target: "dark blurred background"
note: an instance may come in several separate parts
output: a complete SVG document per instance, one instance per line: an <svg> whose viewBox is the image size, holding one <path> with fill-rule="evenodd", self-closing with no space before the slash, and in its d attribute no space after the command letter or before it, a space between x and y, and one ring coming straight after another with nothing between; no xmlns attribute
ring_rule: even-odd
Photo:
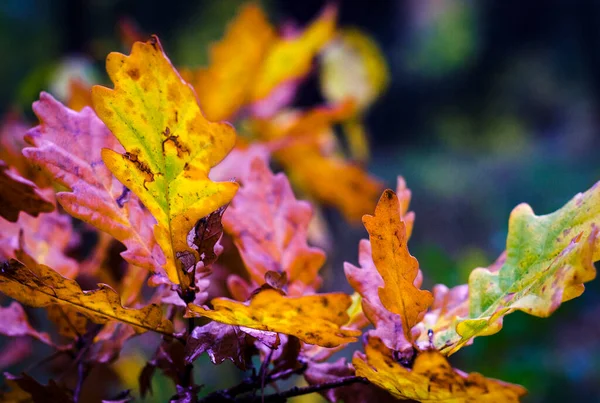
<svg viewBox="0 0 600 403"><path fill-rule="evenodd" d="M393 187L396 175L403 174L413 192L412 208L417 216L411 251L419 260L429 286L440 282L451 286L466 282L472 268L490 264L504 248L509 213L519 202L528 202L538 214L546 214L565 204L575 193L589 189L600 176L597 150L600 143L600 1L549 0L525 1L396 0L340 1L340 25L358 27L373 37L380 45L390 67L391 87L369 111L367 121L372 143L371 171ZM45 0L2 0L0 10L0 113L16 110L32 118L30 106L43 88L60 96L67 76L73 72L104 83L103 61L108 51L123 50L117 28L119 20L130 18L145 32L158 34L175 65L197 66L207 63L207 45L220 37L242 0L187 1ZM592 281L583 296L562 306L550 319L539 319L516 313L506 318L503 331L494 336L477 338L474 344L451 358L456 367L524 385L530 392L526 402L573 401L598 401L600 397L600 284ZM349 228L336 212L328 212L337 249L330 256L327 289L349 290L342 274L342 261L356 262L358 240L367 234L360 226ZM273 0L261 2L274 21L305 23L316 15L325 2L314 0ZM316 76L303 85L297 103L308 106L320 101Z"/></svg>

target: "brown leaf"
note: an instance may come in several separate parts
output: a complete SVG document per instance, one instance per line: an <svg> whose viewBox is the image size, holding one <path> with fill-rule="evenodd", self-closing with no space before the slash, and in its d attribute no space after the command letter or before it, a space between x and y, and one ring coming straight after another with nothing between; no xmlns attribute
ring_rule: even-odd
<svg viewBox="0 0 600 403"><path fill-rule="evenodd" d="M20 176L19 174L8 167L5 162L0 160L0 188L3 190L0 193L0 215L9 221L16 222L21 211L25 212L30 215L36 216L40 213L53 211L54 207L53 203L46 199L34 183Z"/></svg>
<svg viewBox="0 0 600 403"><path fill-rule="evenodd" d="M186 364L190 364L198 358L203 352L207 352L213 364L220 364L226 360L232 361L236 366L242 370L248 370L252 365L251 357L256 352L251 339L246 332L243 331L237 326L228 325L217 322L211 322L206 325L200 327L196 327L188 338L185 349L185 360Z"/></svg>
<svg viewBox="0 0 600 403"><path fill-rule="evenodd" d="M39 383L34 379L28 375L24 373L20 376L16 376L9 373L3 373L7 383L11 387L12 391L4 395L0 395L0 401L5 402L21 402L44 403L50 402L55 403L74 403L73 396L71 391L65 387L56 383L52 378L47 386Z"/></svg>
<svg viewBox="0 0 600 403"><path fill-rule="evenodd" d="M184 361L184 348L183 344L177 341L167 342L169 341L162 341L151 359L142 370L139 377L140 393L143 398L149 391L152 395L152 388L151 381L156 369L160 369L166 377L170 377L177 386L181 383L180 374L184 374L186 364Z"/></svg>

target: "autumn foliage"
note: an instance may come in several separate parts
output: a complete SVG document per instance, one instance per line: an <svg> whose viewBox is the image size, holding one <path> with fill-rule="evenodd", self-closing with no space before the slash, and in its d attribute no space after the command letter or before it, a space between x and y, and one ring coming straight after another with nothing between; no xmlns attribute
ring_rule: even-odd
<svg viewBox="0 0 600 403"><path fill-rule="evenodd" d="M411 193L401 176L393 192L363 168L368 152L363 116L387 84L387 69L375 45L360 32L336 27L336 7L329 6L307 27L280 34L257 5L243 6L221 40L210 49L210 65L197 69L174 67L156 35L133 44L130 54L110 53L105 66L112 85L86 88L75 82L71 109L46 92L32 106L40 124L25 131L15 128L2 134L17 147L3 147L0 164L0 258L0 292L6 296L0 309L0 334L48 345L53 351L49 361L61 356L72 369L68 377L43 382L25 374L4 374L8 389L0 397L3 402L79 402L86 389L85 378L101 364L124 376L117 363L122 349L130 340L150 332L158 341L152 359L137 368L134 390L104 394L103 401L120 402L152 394L152 376L159 370L177 385L172 402L221 401L276 401L317 391L330 401L358 402L403 400L457 402L515 402L527 392L523 387L452 368L447 358L480 337L500 332L504 317L517 310L540 317L550 316L561 304L584 293L584 283L594 279L600 219L600 188L596 185L550 215L536 216L527 204L518 205L510 216L506 250L490 267L473 269L467 284L449 289L439 284L430 291L422 289L423 273L408 246L416 215L409 211ZM320 213L324 206L334 207L350 222L362 222L369 236L357 245L359 263L330 268L343 271L355 293L320 292L327 248L314 246L325 224ZM196 360L206 353L215 366L227 360L250 374L239 385L207 394L195 380ZM326 104L302 110L291 107L297 85L312 72L318 55ZM30 308L44 308L48 319L44 329L29 323ZM287 389L277 384L302 377L308 386ZM332 127L339 126L348 148L344 150ZM333 359L332 354L345 350L352 359Z"/></svg>

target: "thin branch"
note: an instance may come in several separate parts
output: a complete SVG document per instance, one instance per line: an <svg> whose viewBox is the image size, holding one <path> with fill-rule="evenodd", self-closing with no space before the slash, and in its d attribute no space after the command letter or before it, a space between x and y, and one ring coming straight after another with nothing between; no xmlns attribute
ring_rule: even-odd
<svg viewBox="0 0 600 403"><path fill-rule="evenodd" d="M78 367L77 374L78 374L77 383L74 392L74 401L75 403L79 402L83 384L88 374L88 367L82 358L78 363Z"/></svg>
<svg viewBox="0 0 600 403"><path fill-rule="evenodd" d="M284 402L289 398L308 394L330 389L346 386L356 383L368 384L369 382L366 378L355 376L349 376L335 381L303 387L294 387L285 391L264 396L262 401L274 403ZM245 403L258 402L258 398L253 396L250 396L236 399L236 402L243 402Z"/></svg>

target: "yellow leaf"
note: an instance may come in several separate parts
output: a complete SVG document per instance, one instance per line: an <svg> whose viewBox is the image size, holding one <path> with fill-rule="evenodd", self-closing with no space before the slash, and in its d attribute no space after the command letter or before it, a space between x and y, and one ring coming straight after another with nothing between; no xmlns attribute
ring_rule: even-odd
<svg viewBox="0 0 600 403"><path fill-rule="evenodd" d="M286 81L302 77L308 73L311 67L311 61L318 52L334 35L337 15L337 11L335 7L329 5L313 23L298 36L290 39L284 38L280 39L274 43L262 65L255 83L252 95L252 100L259 100L265 98L277 86Z"/></svg>
<svg viewBox="0 0 600 403"><path fill-rule="evenodd" d="M208 119L213 120L231 119L243 107L253 102L263 100L281 85L303 77L310 71L312 60L322 48L334 35L337 11L334 7L327 7L317 19L304 30L291 37L279 37L275 29L268 21L263 11L256 4L250 4L242 8L238 15L230 24L223 39L210 48L210 66L196 70L182 70L183 76L197 91L201 105Z"/></svg>
<svg viewBox="0 0 600 403"><path fill-rule="evenodd" d="M156 219L155 236L166 257L165 269L170 281L181 284L185 288L190 282L177 258L182 255L196 252L187 244L186 237L197 221L230 201L237 190L237 184L230 182L216 183L208 179L208 171L226 156L235 143L235 130L227 123L212 123L203 117L193 89L183 81L166 56L157 38L153 37L147 43L135 42L130 56L112 52L107 58L107 71L115 86L114 90L98 86L92 88L92 96L95 109L98 115L115 135L125 149L125 155L106 149L101 153L105 164L121 182L135 193Z"/></svg>
<svg viewBox="0 0 600 403"><path fill-rule="evenodd" d="M202 109L206 117L211 120L223 120L232 117L248 100L248 96L263 59L267 51L275 38L275 30L268 21L263 11L256 4L249 4L243 8L235 19L230 23L223 39L210 47L210 67L200 69L195 72L188 70L182 70L183 77L196 88Z"/></svg>
<svg viewBox="0 0 600 403"><path fill-rule="evenodd" d="M391 312L398 314L401 318L404 334L407 340L412 340L411 330L421 319L433 301L432 295L429 291L421 290L414 285L419 272L418 261L408 252L407 243L406 226L401 217L398 197L393 191L388 189L384 192L379 201L373 216L365 215L362 220L369 234L372 250L373 261L384 282L384 287L379 288L379 296L384 307Z"/></svg>
<svg viewBox="0 0 600 403"><path fill-rule="evenodd" d="M356 101L360 111L368 108L385 89L389 81L389 74L387 64L381 51L373 40L362 32L356 29L349 29L341 32L322 52L320 78L322 91L328 101L337 102L350 97Z"/></svg>
<svg viewBox="0 0 600 403"><path fill-rule="evenodd" d="M3 265L0 271L0 292L26 305L34 307L45 307L57 304L80 312L96 323L102 324L112 320L118 321L133 326L138 334L150 330L168 335L173 334L173 324L168 320L163 318L163 311L158 305L152 304L140 309L130 309L122 307L118 294L111 288L104 284L100 284L98 289L84 292L76 281L66 278L50 268L34 262L32 258L20 252L19 260L25 261L26 265L16 260L11 260Z"/></svg>
<svg viewBox="0 0 600 403"><path fill-rule="evenodd" d="M222 323L292 335L307 343L327 347L335 347L339 345L355 341L360 331L340 328L349 321L349 317L346 311L352 304L351 296L341 293L333 293L294 297L287 297L274 290L266 290L259 293L250 301L249 305L224 298L217 298L210 301L215 310L209 310L193 304L188 305L190 316L203 316Z"/></svg>
<svg viewBox="0 0 600 403"><path fill-rule="evenodd" d="M370 338L368 343L365 347L366 356L356 352L353 361L357 376L365 377L374 384L388 391L398 399L410 399L423 402L518 402L520 396L526 395L526 390L521 386L483 377L479 373L464 374L452 368L444 356L436 350L422 351L415 359L412 370L404 367L395 361L392 353L378 338Z"/></svg>

